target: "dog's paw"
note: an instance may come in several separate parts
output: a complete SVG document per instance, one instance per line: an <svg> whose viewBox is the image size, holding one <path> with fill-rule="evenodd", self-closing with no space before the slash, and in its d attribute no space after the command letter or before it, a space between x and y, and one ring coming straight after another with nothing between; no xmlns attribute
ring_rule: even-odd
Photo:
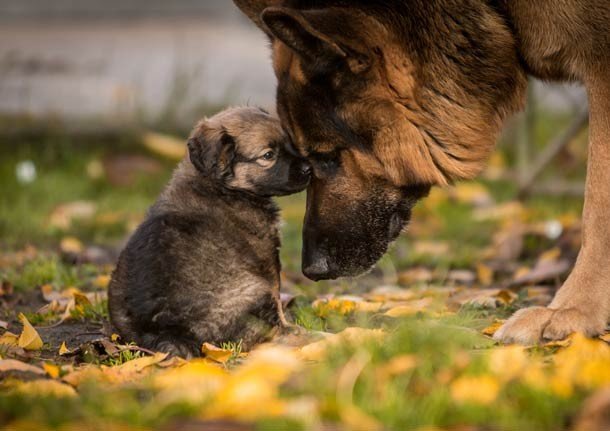
<svg viewBox="0 0 610 431"><path fill-rule="evenodd" d="M589 336L598 335L604 331L606 324L605 319L596 318L595 314L583 312L575 308L562 308L555 310L544 307L532 307L517 311L494 335L495 340L507 344L514 343L526 345L536 344L542 341L560 340L575 332L582 333Z"/></svg>
<svg viewBox="0 0 610 431"><path fill-rule="evenodd" d="M588 336L596 336L604 332L606 325L605 319L601 318L597 318L595 314L583 312L575 308L567 308L555 310L550 321L543 331L542 338L546 340L558 340L563 339L574 332L578 332Z"/></svg>
<svg viewBox="0 0 610 431"><path fill-rule="evenodd" d="M529 345L537 343L541 340L543 332L549 323L553 315L553 311L545 307L532 307L519 310L494 334L494 340L507 344L515 343L525 345Z"/></svg>

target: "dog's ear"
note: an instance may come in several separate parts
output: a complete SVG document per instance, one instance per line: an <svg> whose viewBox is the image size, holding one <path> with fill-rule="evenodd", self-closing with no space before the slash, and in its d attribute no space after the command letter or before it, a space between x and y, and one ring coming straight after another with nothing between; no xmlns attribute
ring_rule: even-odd
<svg viewBox="0 0 610 431"><path fill-rule="evenodd" d="M260 28L264 31L268 32L265 26L262 21L261 15L264 9L269 7L276 6L281 6L284 2L284 0L233 0L234 4L247 16Z"/></svg>
<svg viewBox="0 0 610 431"><path fill-rule="evenodd" d="M198 127L198 131L188 140L188 145L189 157L192 163L199 172L205 176L220 179L224 178L232 173L232 168L235 155L235 139L226 130L222 129L218 130L207 126L204 124Z"/></svg>
<svg viewBox="0 0 610 431"><path fill-rule="evenodd" d="M317 66L322 69L338 61L344 61L353 73L359 73L367 70L370 64L370 60L367 55L347 46L332 35L345 20L345 16L339 15L334 11L327 9L318 9L301 11L294 9L282 7L269 7L262 12L262 19L271 34L285 44L303 58L308 64Z"/></svg>

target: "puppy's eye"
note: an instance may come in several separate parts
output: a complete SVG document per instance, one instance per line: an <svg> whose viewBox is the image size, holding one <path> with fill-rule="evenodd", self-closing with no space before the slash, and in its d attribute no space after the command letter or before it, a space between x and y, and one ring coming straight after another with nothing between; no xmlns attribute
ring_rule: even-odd
<svg viewBox="0 0 610 431"><path fill-rule="evenodd" d="M272 151L267 151L262 157L262 159L269 161L274 159L275 155L276 154Z"/></svg>

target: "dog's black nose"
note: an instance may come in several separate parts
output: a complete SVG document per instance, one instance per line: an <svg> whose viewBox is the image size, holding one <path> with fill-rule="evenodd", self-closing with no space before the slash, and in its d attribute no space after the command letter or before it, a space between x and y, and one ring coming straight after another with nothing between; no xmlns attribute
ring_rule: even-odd
<svg viewBox="0 0 610 431"><path fill-rule="evenodd" d="M327 259L325 257L321 257L308 265L303 268L303 274L308 278L312 280L317 281L323 279L327 276L329 268Z"/></svg>
<svg viewBox="0 0 610 431"><path fill-rule="evenodd" d="M312 172L312 167L310 163L306 161L303 161L301 165L301 174L304 176L310 176Z"/></svg>

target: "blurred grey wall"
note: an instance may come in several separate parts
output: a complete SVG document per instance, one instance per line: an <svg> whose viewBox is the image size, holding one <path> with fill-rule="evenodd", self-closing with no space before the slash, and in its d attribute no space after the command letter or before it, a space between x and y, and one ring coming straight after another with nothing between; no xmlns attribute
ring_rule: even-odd
<svg viewBox="0 0 610 431"><path fill-rule="evenodd" d="M249 103L273 107L275 83L269 60L269 52L265 38L237 9L230 0L105 0L0 0L0 113L26 113L36 116L56 116L67 119L124 123L143 120L153 122L165 116L184 117L186 124L202 113L226 104Z"/></svg>

